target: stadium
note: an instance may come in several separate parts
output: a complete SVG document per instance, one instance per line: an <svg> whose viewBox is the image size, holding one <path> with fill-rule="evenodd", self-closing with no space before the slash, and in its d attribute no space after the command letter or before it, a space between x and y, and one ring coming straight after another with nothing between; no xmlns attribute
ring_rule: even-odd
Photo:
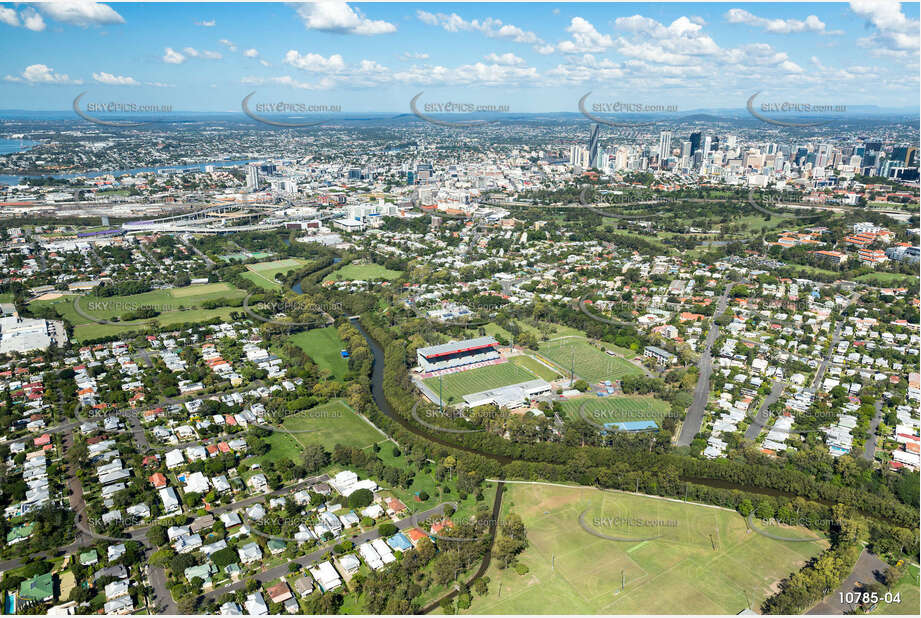
<svg viewBox="0 0 921 618"><path fill-rule="evenodd" d="M498 363L503 361L497 348L498 342L491 336L478 338L444 344L417 349L417 363L423 379Z"/></svg>
<svg viewBox="0 0 921 618"><path fill-rule="evenodd" d="M550 393L550 384L528 369L508 360L500 354L497 341L492 337L482 337L417 349L417 365L414 381L422 393L434 403L451 405L456 404L473 407L490 403L511 409L522 407L532 400Z"/></svg>

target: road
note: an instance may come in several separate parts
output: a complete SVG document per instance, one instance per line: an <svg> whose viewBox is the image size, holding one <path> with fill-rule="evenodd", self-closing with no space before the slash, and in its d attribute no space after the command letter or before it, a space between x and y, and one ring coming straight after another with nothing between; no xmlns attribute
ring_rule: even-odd
<svg viewBox="0 0 921 618"><path fill-rule="evenodd" d="M751 440L756 440L762 430L771 416L768 408L779 399L785 387L784 382L780 380L776 380L773 384L770 392L765 398L760 407L758 412L745 432L745 438Z"/></svg>
<svg viewBox="0 0 921 618"><path fill-rule="evenodd" d="M215 589L205 594L205 598L218 599L224 594L245 588L249 581L255 580L263 584L280 578L289 574L288 562L279 566L242 579L232 584ZM380 537L379 529L375 528L355 536L334 541L306 555L296 558L291 561L299 564L302 568L317 562L326 556L331 551L332 547L343 540L350 540L356 546L360 544ZM443 514L445 506L451 503L443 503L432 508L395 522L396 527L401 530L415 527L418 521Z"/></svg>
<svg viewBox="0 0 921 618"><path fill-rule="evenodd" d="M196 247L185 238L185 235L181 234L178 237L182 243L205 261L210 271L215 265L214 261Z"/></svg>
<svg viewBox="0 0 921 618"><path fill-rule="evenodd" d="M490 544L478 569L466 583L468 589L473 583L473 582L484 575L488 569L491 563L492 552L495 540L498 522L501 510L501 503L504 490L504 483L500 480L497 485L497 490L492 512L489 532L490 538ZM421 614L428 614L440 607L441 602L446 599L451 599L458 595L459 591L457 587L455 588L439 599L422 609Z"/></svg>
<svg viewBox="0 0 921 618"><path fill-rule="evenodd" d="M864 549L858 559L852 571L839 587L806 613L806 615L834 615L853 614L858 603L852 602L842 602L842 594L859 591L862 584L872 583L885 572L888 565L877 557Z"/></svg>
<svg viewBox="0 0 921 618"><path fill-rule="evenodd" d="M882 419L882 399L878 398L875 404L875 413L874 417L871 421L869 428L869 436L866 442L864 452L861 457L868 461L874 462L877 439L876 431Z"/></svg>
<svg viewBox="0 0 921 618"><path fill-rule="evenodd" d="M158 268L162 268L162 263L154 257L142 241L137 244L138 250L155 266Z"/></svg>
<svg viewBox="0 0 921 618"><path fill-rule="evenodd" d="M725 288L717 304L711 324L698 365L699 369L699 379L694 391L694 399L686 414L677 442L677 446L689 446L701 428L710 390L710 379L712 372L712 364L711 347L719 335L719 327L715 320L726 310L730 289L736 283L730 282Z"/></svg>
<svg viewBox="0 0 921 618"><path fill-rule="evenodd" d="M845 318L841 316L838 321L833 332L831 343L826 356L820 364L817 370L816 375L811 387L812 392L816 392L821 385L822 379L830 364L836 348L840 340L840 333L845 322ZM848 307L856 301L860 294L855 292L849 297L847 307Z"/></svg>

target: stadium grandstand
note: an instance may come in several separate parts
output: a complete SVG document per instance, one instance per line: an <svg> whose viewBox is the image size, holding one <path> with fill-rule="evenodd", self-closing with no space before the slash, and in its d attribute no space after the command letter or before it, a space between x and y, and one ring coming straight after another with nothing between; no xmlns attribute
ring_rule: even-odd
<svg viewBox="0 0 921 618"><path fill-rule="evenodd" d="M426 347L417 349L417 360L419 369L425 374L434 375L478 367L501 362L502 358L497 349L498 343L493 337L481 337L472 339Z"/></svg>

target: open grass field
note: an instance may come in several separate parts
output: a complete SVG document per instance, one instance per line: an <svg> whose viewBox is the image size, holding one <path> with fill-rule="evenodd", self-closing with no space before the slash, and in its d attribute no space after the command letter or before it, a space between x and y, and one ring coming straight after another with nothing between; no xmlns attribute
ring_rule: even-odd
<svg viewBox="0 0 921 618"><path fill-rule="evenodd" d="M384 435L367 422L341 399L335 399L327 403L286 417L281 425L292 432L275 431L267 439L271 446L270 450L264 455L252 459L253 462L274 461L282 459L299 459L302 451L309 444L320 445L330 450L337 444L358 448L364 448L385 439Z"/></svg>
<svg viewBox="0 0 921 618"><path fill-rule="evenodd" d="M290 337L290 341L302 349L320 368L330 370L335 378L340 379L344 377L348 371L348 359L341 357L341 351L345 346L335 327L329 327L314 329L297 333Z"/></svg>
<svg viewBox="0 0 921 618"><path fill-rule="evenodd" d="M617 380L626 375L642 375L644 370L622 358L609 355L583 339L562 339L555 341L551 341L540 345L539 350L540 354L557 364L561 369L568 370L572 363L576 374L592 383L596 383L605 380Z"/></svg>
<svg viewBox="0 0 921 618"><path fill-rule="evenodd" d="M598 490L527 484L508 484L503 502L503 514L513 511L523 518L530 546L518 557L531 570L523 576L511 569L499 570L494 561L487 572L490 590L485 597L474 595L471 607L461 613L490 614L735 614L751 605L755 610L772 591L772 585L828 546L826 542L781 542L747 530L746 522L737 512L693 504ZM612 540L595 536L579 525L580 515L586 527L602 535L629 540ZM813 537L812 532L789 530L790 538Z"/></svg>
<svg viewBox="0 0 921 618"><path fill-rule="evenodd" d="M549 382L561 377L560 373L546 366L532 357L523 355L509 357L510 362L524 369L533 373L536 378L540 378Z"/></svg>
<svg viewBox="0 0 921 618"><path fill-rule="evenodd" d="M563 409L570 418L576 419L581 417L597 424L604 424L612 422L654 420L661 427L661 419L670 412L670 406L667 402L647 396L610 396L601 398L594 395L567 400L561 403Z"/></svg>
<svg viewBox="0 0 921 618"><path fill-rule="evenodd" d="M858 276L854 280L865 284L885 287L886 286L901 286L905 287L918 285L918 277L896 273L890 273L880 272L878 273L870 273Z"/></svg>
<svg viewBox="0 0 921 618"><path fill-rule="evenodd" d="M525 382L536 379L534 375L516 364L508 362L496 365L483 367L446 375L442 378L443 400L448 403L456 403L461 401L463 396L488 390L499 387ZM439 377L424 379L425 384L438 396L439 390Z"/></svg>
<svg viewBox="0 0 921 618"><path fill-rule="evenodd" d="M360 280L364 281L380 279L391 280L395 279L402 275L402 271L394 271L377 264L348 264L338 270L332 272L324 278L325 281Z"/></svg>
<svg viewBox="0 0 921 618"><path fill-rule="evenodd" d="M161 289L134 295L106 297L65 295L50 301L35 301L29 305L36 308L51 306L65 320L74 326L74 337L78 342L108 335L143 330L153 320L164 326L189 322L207 321L216 317L227 318L231 312L240 309L231 307L221 307L213 309L200 309L201 304L206 301L220 299L235 300L243 297L246 293L227 283L211 283L180 288ZM79 314L74 306L75 299L84 314L103 320L112 320L141 307L151 307L160 312L155 318L122 322L115 324L101 324Z"/></svg>
<svg viewBox="0 0 921 618"><path fill-rule="evenodd" d="M264 289L279 289L283 286L275 280L275 276L280 273L286 273L307 263L307 261L299 258L291 258L286 259L247 265L248 272L241 275Z"/></svg>

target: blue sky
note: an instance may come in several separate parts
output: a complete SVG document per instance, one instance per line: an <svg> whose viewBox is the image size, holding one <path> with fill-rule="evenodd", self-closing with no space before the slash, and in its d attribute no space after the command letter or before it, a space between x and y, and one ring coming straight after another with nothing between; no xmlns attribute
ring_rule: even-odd
<svg viewBox="0 0 921 618"><path fill-rule="evenodd" d="M767 100L915 108L919 103L919 5L879 0L855 0L849 3L348 3L326 0L315 4L182 3L144 4L73 1L36 4L0 2L0 109L64 110L80 92L87 91L83 101L112 101L141 104L167 104L180 111L239 111L242 97L256 90L254 100L342 106L343 111L407 112L410 98L424 90L423 101L507 105L512 112L575 111L578 98L592 90L592 100L676 106L681 110L714 107L741 107L756 90Z"/></svg>

